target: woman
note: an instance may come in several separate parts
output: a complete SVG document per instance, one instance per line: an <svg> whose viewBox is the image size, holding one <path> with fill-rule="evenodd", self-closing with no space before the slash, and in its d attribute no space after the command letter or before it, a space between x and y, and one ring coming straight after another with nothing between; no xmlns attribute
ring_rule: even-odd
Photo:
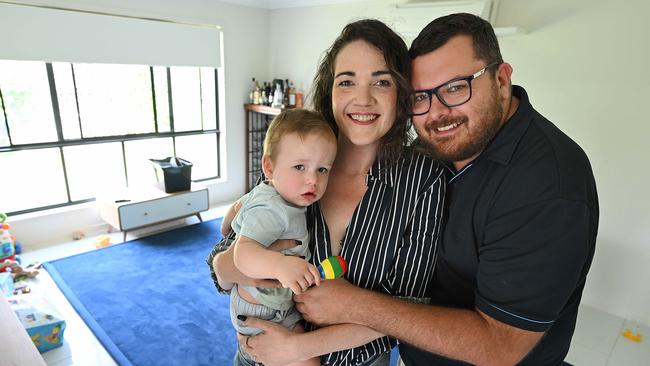
<svg viewBox="0 0 650 366"><path fill-rule="evenodd" d="M429 282L433 274L436 245L440 231L445 183L441 166L429 158L405 148L408 141L410 102L410 62L405 44L400 37L378 20L362 20L347 25L326 54L315 77L313 101L314 109L321 112L330 123L338 136L338 153L330 174L328 188L322 199L308 208L307 223L310 233L310 247L316 264L331 255L341 255L348 263L347 280L357 286L417 301L425 301ZM270 323L264 326L264 334L242 340L247 352L266 365L279 365L320 355L323 365L388 365L394 341L368 328L352 324L341 324L322 328L301 334L293 334ZM227 282L246 281L231 267L229 255L225 253L216 258L214 262L219 278Z"/></svg>

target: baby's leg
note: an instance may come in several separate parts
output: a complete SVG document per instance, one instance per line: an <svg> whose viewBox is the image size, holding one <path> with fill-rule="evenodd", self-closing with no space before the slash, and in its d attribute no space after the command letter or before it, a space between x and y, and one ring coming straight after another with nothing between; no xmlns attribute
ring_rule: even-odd
<svg viewBox="0 0 650 366"><path fill-rule="evenodd" d="M291 363L285 366L318 366L320 365L320 361L319 357L315 357L307 360ZM305 331L301 323L297 323L292 330L292 332L299 333L304 333Z"/></svg>

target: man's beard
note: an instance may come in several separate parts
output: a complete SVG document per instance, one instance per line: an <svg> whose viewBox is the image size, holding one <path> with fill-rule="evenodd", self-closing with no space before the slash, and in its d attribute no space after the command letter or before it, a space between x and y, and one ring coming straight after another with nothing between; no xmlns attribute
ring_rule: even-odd
<svg viewBox="0 0 650 366"><path fill-rule="evenodd" d="M425 131L425 136L421 136L420 140L425 146L430 154L437 159L448 162L464 161L481 153L494 137L501 127L504 112L501 105L497 89L493 89L492 94L483 108L484 112L478 120L473 120L470 126L468 117L464 115L456 117L447 117L434 121L427 122L424 127ZM455 123L462 123L456 128L468 128L468 134L463 133L461 140L457 134L449 137L438 137L428 138L435 135L434 130L439 127L448 126Z"/></svg>

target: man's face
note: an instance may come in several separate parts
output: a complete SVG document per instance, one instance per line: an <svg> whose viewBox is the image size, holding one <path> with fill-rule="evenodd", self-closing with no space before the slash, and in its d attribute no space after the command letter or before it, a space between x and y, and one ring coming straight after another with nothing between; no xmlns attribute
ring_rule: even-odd
<svg viewBox="0 0 650 366"><path fill-rule="evenodd" d="M492 139L504 122L506 99L509 95L509 84L505 89L502 84L503 80L494 77L492 69L471 81L471 99L464 104L454 107L448 107L441 103L435 95L431 95L431 106L427 114L413 117L413 124L420 138L435 156L441 160L455 163L457 168L462 167L478 156ZM477 60L474 56L471 37L462 35L451 38L446 44L430 53L416 57L412 62L412 85L415 91L435 88L455 78L470 76L490 64L493 60Z"/></svg>

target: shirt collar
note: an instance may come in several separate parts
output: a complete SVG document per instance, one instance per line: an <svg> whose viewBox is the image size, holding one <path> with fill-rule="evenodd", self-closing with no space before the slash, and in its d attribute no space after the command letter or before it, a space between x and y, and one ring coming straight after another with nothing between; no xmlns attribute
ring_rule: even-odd
<svg viewBox="0 0 650 366"><path fill-rule="evenodd" d="M526 91L521 86L513 85L511 94L519 99L519 104L517 109L511 118L509 118L485 149L479 156L478 159L488 159L506 165L510 162L517 146L519 142L527 130L531 120L530 116L533 109L529 101Z"/></svg>
<svg viewBox="0 0 650 366"><path fill-rule="evenodd" d="M388 186L393 187L394 183L394 171L393 166L386 162L381 162L378 158L373 164L367 176L366 181L367 186L371 180L377 180ZM401 164L401 162L398 162L394 164Z"/></svg>

